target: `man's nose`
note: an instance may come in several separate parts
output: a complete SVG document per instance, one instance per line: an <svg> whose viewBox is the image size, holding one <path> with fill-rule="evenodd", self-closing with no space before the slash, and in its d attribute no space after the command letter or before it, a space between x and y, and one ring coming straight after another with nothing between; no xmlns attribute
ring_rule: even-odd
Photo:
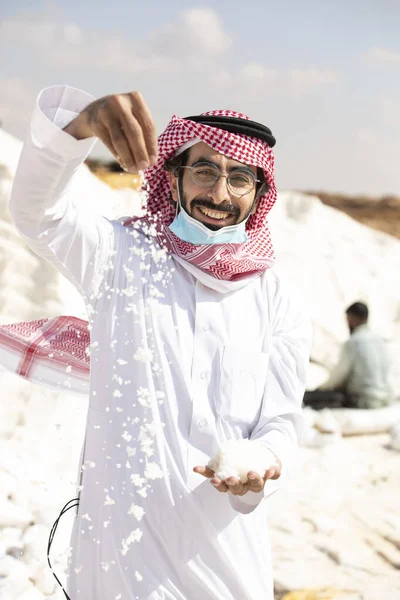
<svg viewBox="0 0 400 600"><path fill-rule="evenodd" d="M221 174L219 178L215 184L208 190L208 196L213 199L214 204L219 204L230 200L230 194L227 183L227 175L223 175Z"/></svg>

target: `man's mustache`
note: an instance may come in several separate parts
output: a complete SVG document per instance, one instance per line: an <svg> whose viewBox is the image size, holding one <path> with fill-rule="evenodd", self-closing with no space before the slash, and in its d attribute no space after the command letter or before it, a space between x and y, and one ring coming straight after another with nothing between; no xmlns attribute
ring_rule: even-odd
<svg viewBox="0 0 400 600"><path fill-rule="evenodd" d="M196 206L205 208L210 210L224 212L237 216L240 214L240 210L228 203L224 204L224 203L216 205L212 202L210 200L206 199L197 198L197 199L192 200L191 204L192 210Z"/></svg>

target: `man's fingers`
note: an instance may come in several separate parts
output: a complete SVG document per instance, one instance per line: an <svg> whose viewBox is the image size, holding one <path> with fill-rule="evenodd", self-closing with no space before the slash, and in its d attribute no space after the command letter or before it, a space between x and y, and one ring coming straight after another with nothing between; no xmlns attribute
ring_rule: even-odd
<svg viewBox="0 0 400 600"><path fill-rule="evenodd" d="M131 170L136 163L135 159L130 149L128 142L126 138L125 133L119 123L114 123L109 125L108 131L113 146L119 159L120 164L127 169Z"/></svg>
<svg viewBox="0 0 400 600"><path fill-rule="evenodd" d="M105 127L101 125L97 125L96 130L96 135L103 143L113 155L115 158L123 167L131 172L137 173L138 170L135 164L127 164L124 160L119 154L111 139L110 135L108 131Z"/></svg>
<svg viewBox="0 0 400 600"><path fill-rule="evenodd" d="M262 491L268 479L277 479L280 475L280 471L278 467L272 467L265 472L264 477L261 477L258 473L249 471L247 475L248 479L245 483L243 483L235 477L229 477L224 481L220 480L209 467L203 466L194 466L193 471L207 478L211 479L211 484L219 491L224 492L229 491L234 495L242 496L243 495L250 491L256 493Z"/></svg>
<svg viewBox="0 0 400 600"><path fill-rule="evenodd" d="M227 484L219 479L215 477L214 476L211 480L211 484L217 489L217 491L225 493L226 492L230 489L229 488Z"/></svg>
<svg viewBox="0 0 400 600"><path fill-rule="evenodd" d="M114 156L120 163L120 159L116 150L114 147L107 129L101 125L99 125L96 129L96 133L97 137L101 140L108 149Z"/></svg>
<svg viewBox="0 0 400 600"><path fill-rule="evenodd" d="M83 111L79 131L75 131L77 126L72 134L78 139L92 135L99 137L112 152L122 166L131 171L143 170L157 163L157 143L156 130L149 110L142 96L138 91L129 93L110 95L93 102Z"/></svg>
<svg viewBox="0 0 400 600"><path fill-rule="evenodd" d="M209 467L203 466L195 466L193 469L193 471L207 478L213 478L214 476L214 471L212 471Z"/></svg>
<svg viewBox="0 0 400 600"><path fill-rule="evenodd" d="M268 479L275 480L279 478L281 474L281 467L282 466L278 465L274 467L271 467L266 471L264 476L264 480L267 481Z"/></svg>
<svg viewBox="0 0 400 600"><path fill-rule="evenodd" d="M226 482L229 487L229 491L234 495L238 495L240 496L246 494L249 489L249 484L247 483L244 484L239 480L233 477L227 477Z"/></svg>
<svg viewBox="0 0 400 600"><path fill-rule="evenodd" d="M147 156L151 164L155 164L157 160L157 140L156 129L149 109L142 95L138 92L131 93L131 98L133 109L133 115L138 122L141 128Z"/></svg>
<svg viewBox="0 0 400 600"><path fill-rule="evenodd" d="M275 468L272 468L268 471L270 471L268 479L275 480L279 478L280 477L280 473L279 469Z"/></svg>
<svg viewBox="0 0 400 600"><path fill-rule="evenodd" d="M134 162L138 165L140 170L144 170L150 166L150 160L147 151L144 137L142 129L137 120L131 115L126 115L124 114L122 122L122 129L125 135L131 153L134 158Z"/></svg>
<svg viewBox="0 0 400 600"><path fill-rule="evenodd" d="M260 491L264 488L265 480L260 475L254 472L248 472L249 489L254 492L258 492Z"/></svg>

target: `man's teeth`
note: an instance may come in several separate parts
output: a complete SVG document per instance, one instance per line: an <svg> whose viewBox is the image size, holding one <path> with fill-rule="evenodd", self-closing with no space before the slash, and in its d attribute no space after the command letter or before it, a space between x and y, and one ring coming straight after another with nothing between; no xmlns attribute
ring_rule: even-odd
<svg viewBox="0 0 400 600"><path fill-rule="evenodd" d="M228 215L229 217L229 213L216 211L211 210L201 207L199 207L199 208L203 214L211 218L221 220L227 218Z"/></svg>

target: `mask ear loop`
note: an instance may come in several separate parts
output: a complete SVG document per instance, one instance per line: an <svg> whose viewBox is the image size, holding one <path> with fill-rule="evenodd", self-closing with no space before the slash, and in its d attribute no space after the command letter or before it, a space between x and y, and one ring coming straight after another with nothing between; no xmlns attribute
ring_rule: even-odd
<svg viewBox="0 0 400 600"><path fill-rule="evenodd" d="M177 217L179 212L182 208L180 194L180 187L179 172L179 168L174 171L174 176L176 177L177 181L177 196L178 198L176 202L176 207L175 218Z"/></svg>

